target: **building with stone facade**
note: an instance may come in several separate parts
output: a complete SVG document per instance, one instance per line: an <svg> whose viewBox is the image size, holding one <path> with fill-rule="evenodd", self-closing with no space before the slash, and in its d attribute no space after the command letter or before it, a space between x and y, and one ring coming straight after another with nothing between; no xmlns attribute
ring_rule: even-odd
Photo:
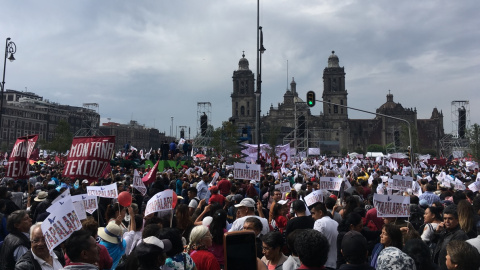
<svg viewBox="0 0 480 270"><path fill-rule="evenodd" d="M17 138L28 135L39 134L39 140L52 141L55 137L55 132L58 122L63 119L69 123L72 134L76 134L79 131L85 128L98 128L100 121L100 115L94 110L87 108L67 105L63 105L49 101L34 93L7 89L4 93L4 99L2 117L2 123L0 133L1 148L8 150L12 148Z"/></svg>
<svg viewBox="0 0 480 270"><path fill-rule="evenodd" d="M115 144L115 150L122 150L125 144L130 140L130 145L138 149L144 149L148 150L151 148L156 149L160 148L162 143L166 140L170 143L174 138L165 136L165 132L161 133L158 129L145 127L145 125L140 125L137 121L131 120L129 124L123 124L112 122L103 123L100 127L100 131L105 135L110 135L116 137Z"/></svg>
<svg viewBox="0 0 480 270"><path fill-rule="evenodd" d="M377 144L395 151L404 151L409 144L407 128L405 122L377 115L372 119L349 119L347 108L341 106L348 106L348 93L346 88L344 67L340 67L338 57L333 51L328 59L328 63L323 72L323 85L322 100L333 104L323 103L316 106L322 106L323 110L319 115L313 115L306 103L298 95L294 78L283 96L283 100L276 108L272 104L265 116L261 116L260 127L261 135L260 141L264 144L272 141L271 137L276 138L276 144L284 144L289 143L300 152L305 151L309 148L320 148L321 152L337 155L360 150L365 152L369 145ZM405 108L399 103L394 102L393 93L388 92L386 102L376 109L376 113L407 120L411 124L413 145L418 145L416 151L440 152L440 140L444 137L443 120L443 113L434 108L430 119L418 119L416 109ZM248 130L249 134L255 134L255 122L256 116L255 103L254 74L249 68L249 61L242 55L238 70L233 72L232 115L230 120L243 130Z"/></svg>

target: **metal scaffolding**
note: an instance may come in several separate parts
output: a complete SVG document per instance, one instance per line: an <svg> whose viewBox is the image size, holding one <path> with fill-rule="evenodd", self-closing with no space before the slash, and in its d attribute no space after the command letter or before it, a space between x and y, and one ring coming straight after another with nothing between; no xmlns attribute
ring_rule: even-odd
<svg viewBox="0 0 480 270"><path fill-rule="evenodd" d="M212 131L211 124L211 108L212 106L210 102L197 102L197 132L196 136L194 140L194 147L201 147L208 146L212 140L211 135Z"/></svg>
<svg viewBox="0 0 480 270"><path fill-rule="evenodd" d="M83 108L81 109L82 119L82 123L81 127L74 135L75 137L92 136L100 136L104 134L99 130L98 122L100 120L96 118L99 116L99 107L98 103L83 103Z"/></svg>
<svg viewBox="0 0 480 270"><path fill-rule="evenodd" d="M452 101L451 104L452 134L447 134L440 140L441 154L442 156L447 157L453 156L455 158L459 157L463 157L465 153L469 150L470 146L469 140L465 137L465 133L466 133L470 126L470 114L469 101L463 100L465 101Z"/></svg>

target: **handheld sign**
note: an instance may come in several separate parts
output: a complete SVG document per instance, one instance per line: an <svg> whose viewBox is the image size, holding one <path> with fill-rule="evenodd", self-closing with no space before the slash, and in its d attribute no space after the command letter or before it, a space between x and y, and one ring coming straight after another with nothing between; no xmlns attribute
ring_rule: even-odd
<svg viewBox="0 0 480 270"><path fill-rule="evenodd" d="M118 192L116 183L114 183L109 185L103 186L87 186L87 194L91 196L95 196L109 198L117 198L118 196Z"/></svg>
<svg viewBox="0 0 480 270"><path fill-rule="evenodd" d="M45 242L49 251L51 251L69 237L73 232L78 230L82 228L81 223L75 211L72 203L66 204L62 207L57 208L44 221L41 226L42 231L45 238Z"/></svg>
<svg viewBox="0 0 480 270"><path fill-rule="evenodd" d="M256 164L238 163L234 163L234 178L236 179L240 179L260 181L260 172L261 168L260 165Z"/></svg>
<svg viewBox="0 0 480 270"><path fill-rule="evenodd" d="M87 218L86 213L83 202L73 202L72 198L69 194L68 196L60 200L59 200L46 209L47 212L52 213L57 211L58 209L56 208L60 208L63 207L67 204L73 204L73 206L79 220L83 220Z"/></svg>
<svg viewBox="0 0 480 270"><path fill-rule="evenodd" d="M392 181L393 179L391 186L389 183L389 186L393 189L403 191L407 191L407 189L411 189L412 187L413 178L409 176L393 175L392 177Z"/></svg>
<svg viewBox="0 0 480 270"><path fill-rule="evenodd" d="M54 199L51 204L52 205L61 200L67 197L71 196L70 190L68 187L67 189Z"/></svg>
<svg viewBox="0 0 480 270"><path fill-rule="evenodd" d="M476 192L480 190L480 181L475 181L477 182L474 182L467 187L473 192Z"/></svg>
<svg viewBox="0 0 480 270"><path fill-rule="evenodd" d="M308 207L318 202L323 202L323 194L322 190L317 190L310 193L310 194L305 197L305 202L307 206Z"/></svg>
<svg viewBox="0 0 480 270"><path fill-rule="evenodd" d="M374 206L377 210L377 217L410 217L410 196L388 195L374 194Z"/></svg>
<svg viewBox="0 0 480 270"><path fill-rule="evenodd" d="M335 191L339 191L342 183L343 182L343 178L329 177L321 177L320 180L320 185L319 189L331 190Z"/></svg>
<svg viewBox="0 0 480 270"><path fill-rule="evenodd" d="M174 195L173 194L173 190L169 189L158 193L153 196L152 197L147 203L147 205L145 211L145 216L146 216L152 213L169 210L173 209L173 199Z"/></svg>
<svg viewBox="0 0 480 270"><path fill-rule="evenodd" d="M90 214L92 214L97 208L98 210L98 204L97 197L95 196L90 196L86 194L82 194L80 195L72 196L72 201L75 205L75 203L81 201L83 204L86 212Z"/></svg>
<svg viewBox="0 0 480 270"><path fill-rule="evenodd" d="M281 191L283 195L284 194L287 193L291 191L290 183L288 182L282 182L284 183L277 184L275 185L275 189L277 189Z"/></svg>
<svg viewBox="0 0 480 270"><path fill-rule="evenodd" d="M145 196L147 190L143 181L137 170L135 169L134 171L133 186L136 189L143 195L141 196Z"/></svg>

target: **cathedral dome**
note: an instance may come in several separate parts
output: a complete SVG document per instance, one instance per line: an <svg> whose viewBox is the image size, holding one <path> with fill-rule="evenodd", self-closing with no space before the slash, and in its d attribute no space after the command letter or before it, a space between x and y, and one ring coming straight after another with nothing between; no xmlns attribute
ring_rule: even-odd
<svg viewBox="0 0 480 270"><path fill-rule="evenodd" d="M249 63L247 59L246 60L245 55L243 52L242 57L239 61L239 66L238 70L249 70Z"/></svg>
<svg viewBox="0 0 480 270"><path fill-rule="evenodd" d="M332 51L332 53L328 59L328 67L330 68L335 67L339 67L339 59L337 55L335 55L335 51Z"/></svg>

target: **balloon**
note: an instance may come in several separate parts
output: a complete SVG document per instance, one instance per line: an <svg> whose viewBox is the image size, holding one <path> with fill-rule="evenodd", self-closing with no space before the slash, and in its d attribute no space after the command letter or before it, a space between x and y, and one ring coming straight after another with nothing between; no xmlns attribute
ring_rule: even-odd
<svg viewBox="0 0 480 270"><path fill-rule="evenodd" d="M132 197L130 193L126 191L122 191L118 196L118 200L119 204L125 207L127 207L131 205L132 201Z"/></svg>
<svg viewBox="0 0 480 270"><path fill-rule="evenodd" d="M172 199L173 197L172 204L172 208L173 210L176 206L177 202L177 195L175 191L173 191L172 194L173 194Z"/></svg>

